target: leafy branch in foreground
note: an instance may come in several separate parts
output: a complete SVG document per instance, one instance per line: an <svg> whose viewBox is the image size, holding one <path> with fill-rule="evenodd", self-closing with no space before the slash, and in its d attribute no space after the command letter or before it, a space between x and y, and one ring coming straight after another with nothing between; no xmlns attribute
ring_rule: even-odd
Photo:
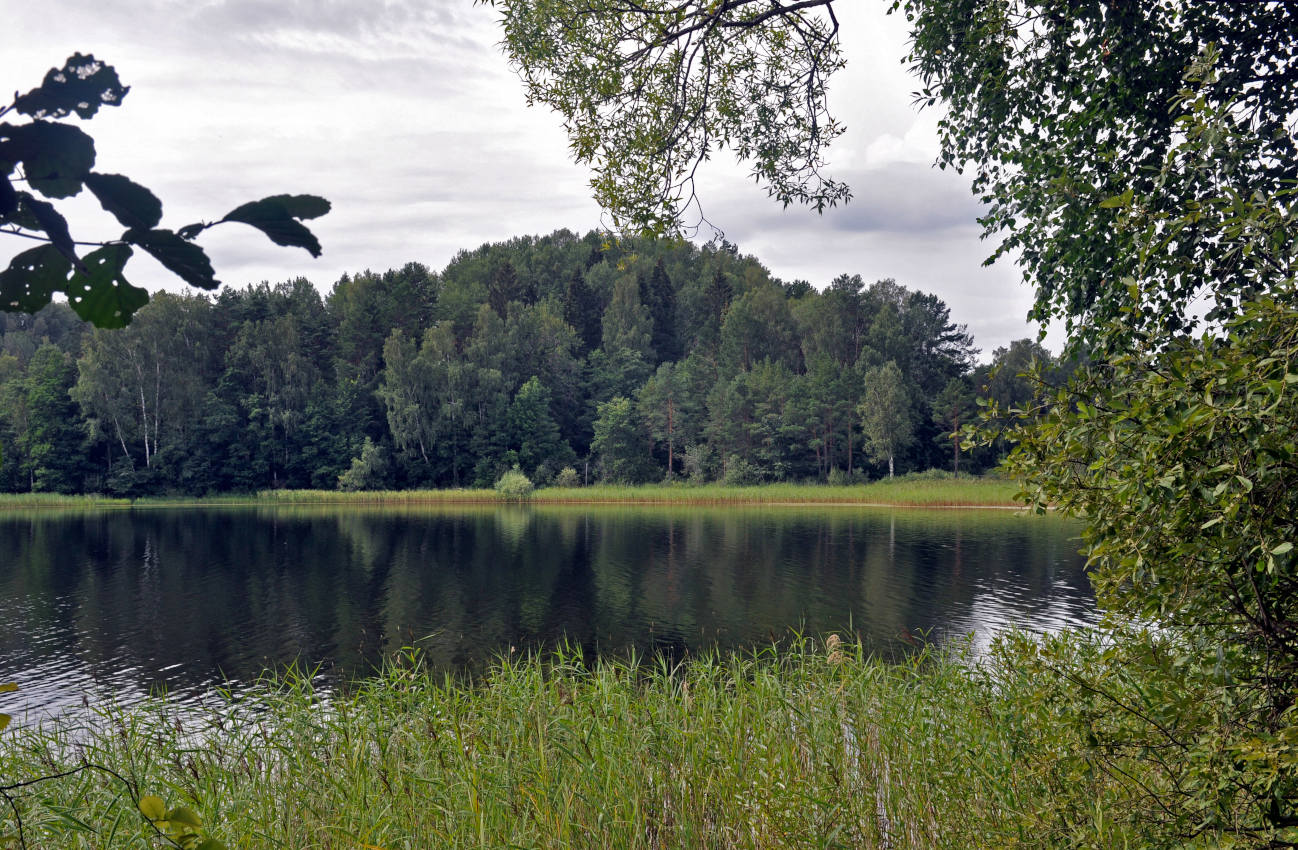
<svg viewBox="0 0 1298 850"><path fill-rule="evenodd" d="M1019 410L1008 468L1026 481L1025 496L1042 510L1047 504L1086 519L1085 548L1098 599L1108 616L1110 646L1078 664L1056 645L1020 646L1007 657L1042 676L1042 691L1026 710L1052 713L1088 746L1060 755L1060 764L1122 776L1153 770L1154 780L1131 788L1132 810L1143 811L1142 846L1178 847L1214 834L1230 839L1214 846L1298 846L1298 526L1298 246L1293 238L1298 202L1294 189L1244 196L1226 185L1218 197L1185 204L1178 216L1130 191L1105 201L1139 250L1123 317L1096 330L1104 357ZM1243 288L1253 293L1222 326L1197 338L1146 333L1125 314L1143 309L1142 281L1159 282L1166 255L1185 239L1201 239L1223 266L1245 257ZM1228 105L1219 107L1203 94L1215 81L1212 51L1189 72L1193 86L1178 97L1180 143L1169 153L1155 186L1175 177L1206 185L1223 166L1223 153L1239 149ZM1074 830L1066 846L1086 845L1082 830Z"/></svg>
<svg viewBox="0 0 1298 850"><path fill-rule="evenodd" d="M781 203L803 202L820 210L851 198L847 186L822 175L824 148L844 131L827 110L826 79L843 66L832 0L725 0L721 2L662 0L477 0L499 10L505 37L503 46L527 88L529 104L542 103L562 114L575 161L593 166L593 194L619 227L658 235L679 230L691 208L700 211L693 183L700 165L723 147L752 164L752 175Z"/></svg>
<svg viewBox="0 0 1298 850"><path fill-rule="evenodd" d="M47 73L42 84L0 109L0 118L12 112L32 119L24 124L0 123L0 233L44 243L16 255L0 277L0 311L34 313L49 303L56 292L63 292L78 316L100 327L123 327L148 300L148 292L128 282L123 269L137 248L144 251L188 284L208 291L220 285L207 254L193 240L206 229L228 222L244 223L265 233L275 244L306 249L313 257L322 253L318 240L302 222L328 213L330 202L313 195L277 195L241 205L214 222L196 222L173 230L161 228L162 203L150 190L122 175L94 171L96 154L93 138L77 127L61 122L73 114L87 121L103 106L118 106L128 92L112 66L80 52ZM73 197L86 188L125 230L118 239L96 242L75 241L65 218L50 201ZM83 256L77 248L95 248Z"/></svg>

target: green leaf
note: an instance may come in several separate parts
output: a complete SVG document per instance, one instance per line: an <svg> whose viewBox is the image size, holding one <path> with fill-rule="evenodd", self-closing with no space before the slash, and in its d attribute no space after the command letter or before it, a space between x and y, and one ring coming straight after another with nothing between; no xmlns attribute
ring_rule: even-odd
<svg viewBox="0 0 1298 850"><path fill-rule="evenodd" d="M1271 551L1271 555L1279 555L1284 554L1290 551L1294 548L1292 542L1286 541L1274 547Z"/></svg>
<svg viewBox="0 0 1298 850"><path fill-rule="evenodd" d="M314 257L321 255L321 246L312 232L297 220L316 218L328 212L330 208L329 202L321 197L306 195L278 195L241 205L226 215L221 221L242 222L261 230L276 244L291 247L303 247Z"/></svg>
<svg viewBox="0 0 1298 850"><path fill-rule="evenodd" d="M1117 196L1110 197L1100 202L1099 207L1102 209L1116 208L1129 206L1133 200L1134 194L1133 189L1129 188L1121 194Z"/></svg>
<svg viewBox="0 0 1298 850"><path fill-rule="evenodd" d="M115 244L97 250L83 258L88 273L75 272L66 287L70 305L80 317L102 328L119 328L128 324L134 312L148 302L148 292L132 285L122 276L122 269L133 252L129 245Z"/></svg>
<svg viewBox="0 0 1298 850"><path fill-rule="evenodd" d="M155 227L162 218L162 203L151 191L122 175L90 173L85 177L84 183L97 198L104 209L113 215L124 227L146 229Z"/></svg>
<svg viewBox="0 0 1298 850"><path fill-rule="evenodd" d="M0 731L3 731L10 724L11 720L11 716L6 713L0 713Z"/></svg>
<svg viewBox="0 0 1298 850"><path fill-rule="evenodd" d="M54 292L64 290L72 267L71 263L54 245L42 245L19 254L13 258L7 270L0 273L0 311L33 313L50 303Z"/></svg>
<svg viewBox="0 0 1298 850"><path fill-rule="evenodd" d="M182 238L171 230L138 230L132 229L123 234L126 240L145 250L169 270L191 285L205 289L215 289L221 284L215 277L214 270L208 257L201 247Z"/></svg>
<svg viewBox="0 0 1298 850"><path fill-rule="evenodd" d="M11 693L20 690L19 686L15 683L0 683L0 693Z"/></svg>
<svg viewBox="0 0 1298 850"><path fill-rule="evenodd" d="M226 850L226 845L212 838L205 838L194 850Z"/></svg>
<svg viewBox="0 0 1298 850"><path fill-rule="evenodd" d="M30 215L40 229L44 231L54 247L74 265L80 262L75 252L75 246L71 236L66 219L50 203L39 200L25 192L20 194L20 199L23 210Z"/></svg>
<svg viewBox="0 0 1298 850"><path fill-rule="evenodd" d="M36 121L30 124L6 129L11 140L10 149L24 164L24 170L30 186L48 197L57 198L70 197L80 192L83 180L93 167L95 160L94 142L90 136L74 126L43 121Z"/></svg>
<svg viewBox="0 0 1298 850"><path fill-rule="evenodd" d="M36 118L60 118L74 112L82 119L90 119L101 105L118 106L130 88L122 86L114 68L94 58L93 54L84 55L77 53L67 59L63 68L51 68L47 73L41 86L15 99L14 106L19 113Z"/></svg>
<svg viewBox="0 0 1298 850"><path fill-rule="evenodd" d="M163 819L166 814L166 809L164 801L160 798L154 795L146 795L140 798L138 806L142 814L151 821L158 821Z"/></svg>
<svg viewBox="0 0 1298 850"><path fill-rule="evenodd" d="M202 824L201 820L196 813L186 807L177 807L166 814L166 820L172 823L178 823L196 829L201 828Z"/></svg>

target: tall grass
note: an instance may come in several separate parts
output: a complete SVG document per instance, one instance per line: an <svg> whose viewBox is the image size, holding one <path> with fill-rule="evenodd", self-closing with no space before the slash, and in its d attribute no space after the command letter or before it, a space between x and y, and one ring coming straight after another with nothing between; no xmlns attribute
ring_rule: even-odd
<svg viewBox="0 0 1298 850"><path fill-rule="evenodd" d="M229 705L181 713L161 702L126 710L104 709L92 729L22 728L0 735L0 776L12 783L93 763L104 767L24 788L14 797L30 848L147 847L151 831L135 809L139 795L154 794L199 812L211 834L231 848L736 848L815 847L904 848L1050 846L1044 837L1022 832L1023 814L1049 805L1048 788L1022 765L1028 743L1012 710L1016 693L1032 683L992 676L957 659L924 653L901 663L883 663L834 638L827 647L803 640L786 650L706 656L677 665L661 660L600 661L588 668L575 653L503 659L477 682L436 679L407 658L345 695L322 696L302 677L287 677ZM13 834L13 815L0 809L0 833Z"/></svg>
<svg viewBox="0 0 1298 850"><path fill-rule="evenodd" d="M129 507L132 502L128 499L119 499L95 494L79 495L68 495L53 493L0 493L0 510L28 508L65 507Z"/></svg>
<svg viewBox="0 0 1298 850"><path fill-rule="evenodd" d="M527 500L537 503L709 504L713 505L814 504L875 505L927 507L1017 507L1015 483L999 479L981 478L946 478L917 475L859 485L777 484L743 487L712 485L663 484L631 486L607 485L567 488L552 487L535 490ZM149 497L132 500L93 496L66 496L55 494L0 494L0 510L26 508L245 506L324 504L367 505L476 504L500 502L503 496L490 488L353 492L302 490L278 490L205 497Z"/></svg>
<svg viewBox="0 0 1298 850"><path fill-rule="evenodd" d="M717 485L651 485L633 486L599 485L582 488L547 488L536 491L532 500L544 502L598 502L716 504L825 504L953 507L960 506L1019 506L1013 498L1018 489L1015 483L996 479L961 479L902 478L861 485L831 486L827 485L777 484L743 487Z"/></svg>

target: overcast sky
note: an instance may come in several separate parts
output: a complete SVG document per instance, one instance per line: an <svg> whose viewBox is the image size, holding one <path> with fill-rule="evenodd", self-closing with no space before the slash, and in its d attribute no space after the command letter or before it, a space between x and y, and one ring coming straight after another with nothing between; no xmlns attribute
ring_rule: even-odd
<svg viewBox="0 0 1298 850"><path fill-rule="evenodd" d="M506 65L493 10L459 0L0 0L0 86L25 92L76 50L113 63L130 92L121 108L103 110L84 128L96 138L99 171L124 174L152 189L164 202L163 227L216 218L239 203L274 193L319 193L334 203L331 214L310 224L325 248L321 258L274 246L253 230L229 224L200 237L225 285L308 277L326 294L343 272L387 270L413 260L440 271L458 251L516 236L566 228L581 233L600 225L600 212L589 197L587 172L571 163L559 117L541 108L527 109L521 84ZM868 281L890 276L909 288L936 293L951 306L953 320L967 324L987 360L993 349L1037 332L1025 319L1032 295L1010 263L980 266L994 245L978 240L977 207L966 177L934 169L936 112L914 110L910 94L917 86L900 63L906 45L905 19L885 16L883 0L840 0L837 7L848 68L832 79L831 108L848 129L830 151L830 175L852 184L853 202L823 215L802 208L779 209L740 167L716 160L698 185L705 213L735 243L784 280L805 279L820 289L839 273L859 273ZM109 238L121 230L91 197L70 201L74 237ZM126 269L132 282L150 288L184 288L149 258L138 254ZM0 262L27 247L0 237Z"/></svg>

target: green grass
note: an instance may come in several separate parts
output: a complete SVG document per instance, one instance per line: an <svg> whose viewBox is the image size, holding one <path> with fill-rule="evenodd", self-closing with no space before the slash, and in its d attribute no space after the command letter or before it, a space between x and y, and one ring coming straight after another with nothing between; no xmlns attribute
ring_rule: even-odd
<svg viewBox="0 0 1298 850"><path fill-rule="evenodd" d="M128 499L117 499L94 494L86 495L66 495L54 493L19 493L17 494L0 494L0 510L24 508L66 507L129 507L132 502Z"/></svg>
<svg viewBox="0 0 1298 850"><path fill-rule="evenodd" d="M104 709L93 731L54 726L14 728L0 737L0 777L14 783L91 764L102 766L14 791L29 848L148 847L150 829L137 812L138 797L150 793L199 813L211 835L232 848L412 848L977 847L1000 835L1005 807L1018 794L1013 759L997 714L978 710L995 699L991 690L957 662L927 655L898 665L878 662L845 645L833 653L806 640L785 651L703 657L675 667L664 661L603 661L589 669L571 654L503 660L477 683L434 678L410 663L396 664L348 696L324 699L301 677L289 677L231 705L181 712L160 702L130 709ZM12 814L0 809L0 836L14 832Z"/></svg>
<svg viewBox="0 0 1298 850"><path fill-rule="evenodd" d="M1015 483L997 479L944 479L915 477L873 482L865 485L839 486L791 484L776 484L747 487L729 487L721 485L648 485L633 487L599 485L583 488L545 488L535 491L532 501L590 503L609 502L707 504L869 504L903 506L1020 506L1013 498L1018 489Z"/></svg>
<svg viewBox="0 0 1298 850"><path fill-rule="evenodd" d="M715 485L661 484L633 486L601 485L572 488L544 488L536 490L527 501L543 504L698 504L721 505L804 504L875 505L926 507L1019 507L1014 498L1018 488L1014 482L992 478L952 478L923 474L850 486L834 486L810 484L776 484L747 487ZM132 500L93 496L64 496L56 494L0 494L0 509L67 507L158 507L333 504L356 505L490 504L502 502L502 495L491 489L420 490L351 492L306 490L282 490L208 497L155 497Z"/></svg>
<svg viewBox="0 0 1298 850"><path fill-rule="evenodd" d="M855 645L797 639L778 650L704 655L676 665L661 659L601 660L587 667L574 652L502 659L475 681L434 676L407 655L345 694L320 694L304 677L289 675L227 702L190 709L158 701L129 708L100 708L91 724L12 727L0 735L0 846L13 847L18 813L29 849L145 848L162 846L138 810L145 794L198 813L209 836L230 848L543 848L644 848L810 848L1193 847L1244 846L1208 827L1186 836L1160 823L1182 791L1154 759L1130 753L1119 771L1101 770L1074 715L1095 709L1093 692L1056 701L1070 686L1068 677L1025 663L1026 655L995 653L979 662L925 650L892 664L868 657ZM1080 659L1103 660L1105 647L1085 639L1074 643ZM1298 841L1298 830L1275 835Z"/></svg>

